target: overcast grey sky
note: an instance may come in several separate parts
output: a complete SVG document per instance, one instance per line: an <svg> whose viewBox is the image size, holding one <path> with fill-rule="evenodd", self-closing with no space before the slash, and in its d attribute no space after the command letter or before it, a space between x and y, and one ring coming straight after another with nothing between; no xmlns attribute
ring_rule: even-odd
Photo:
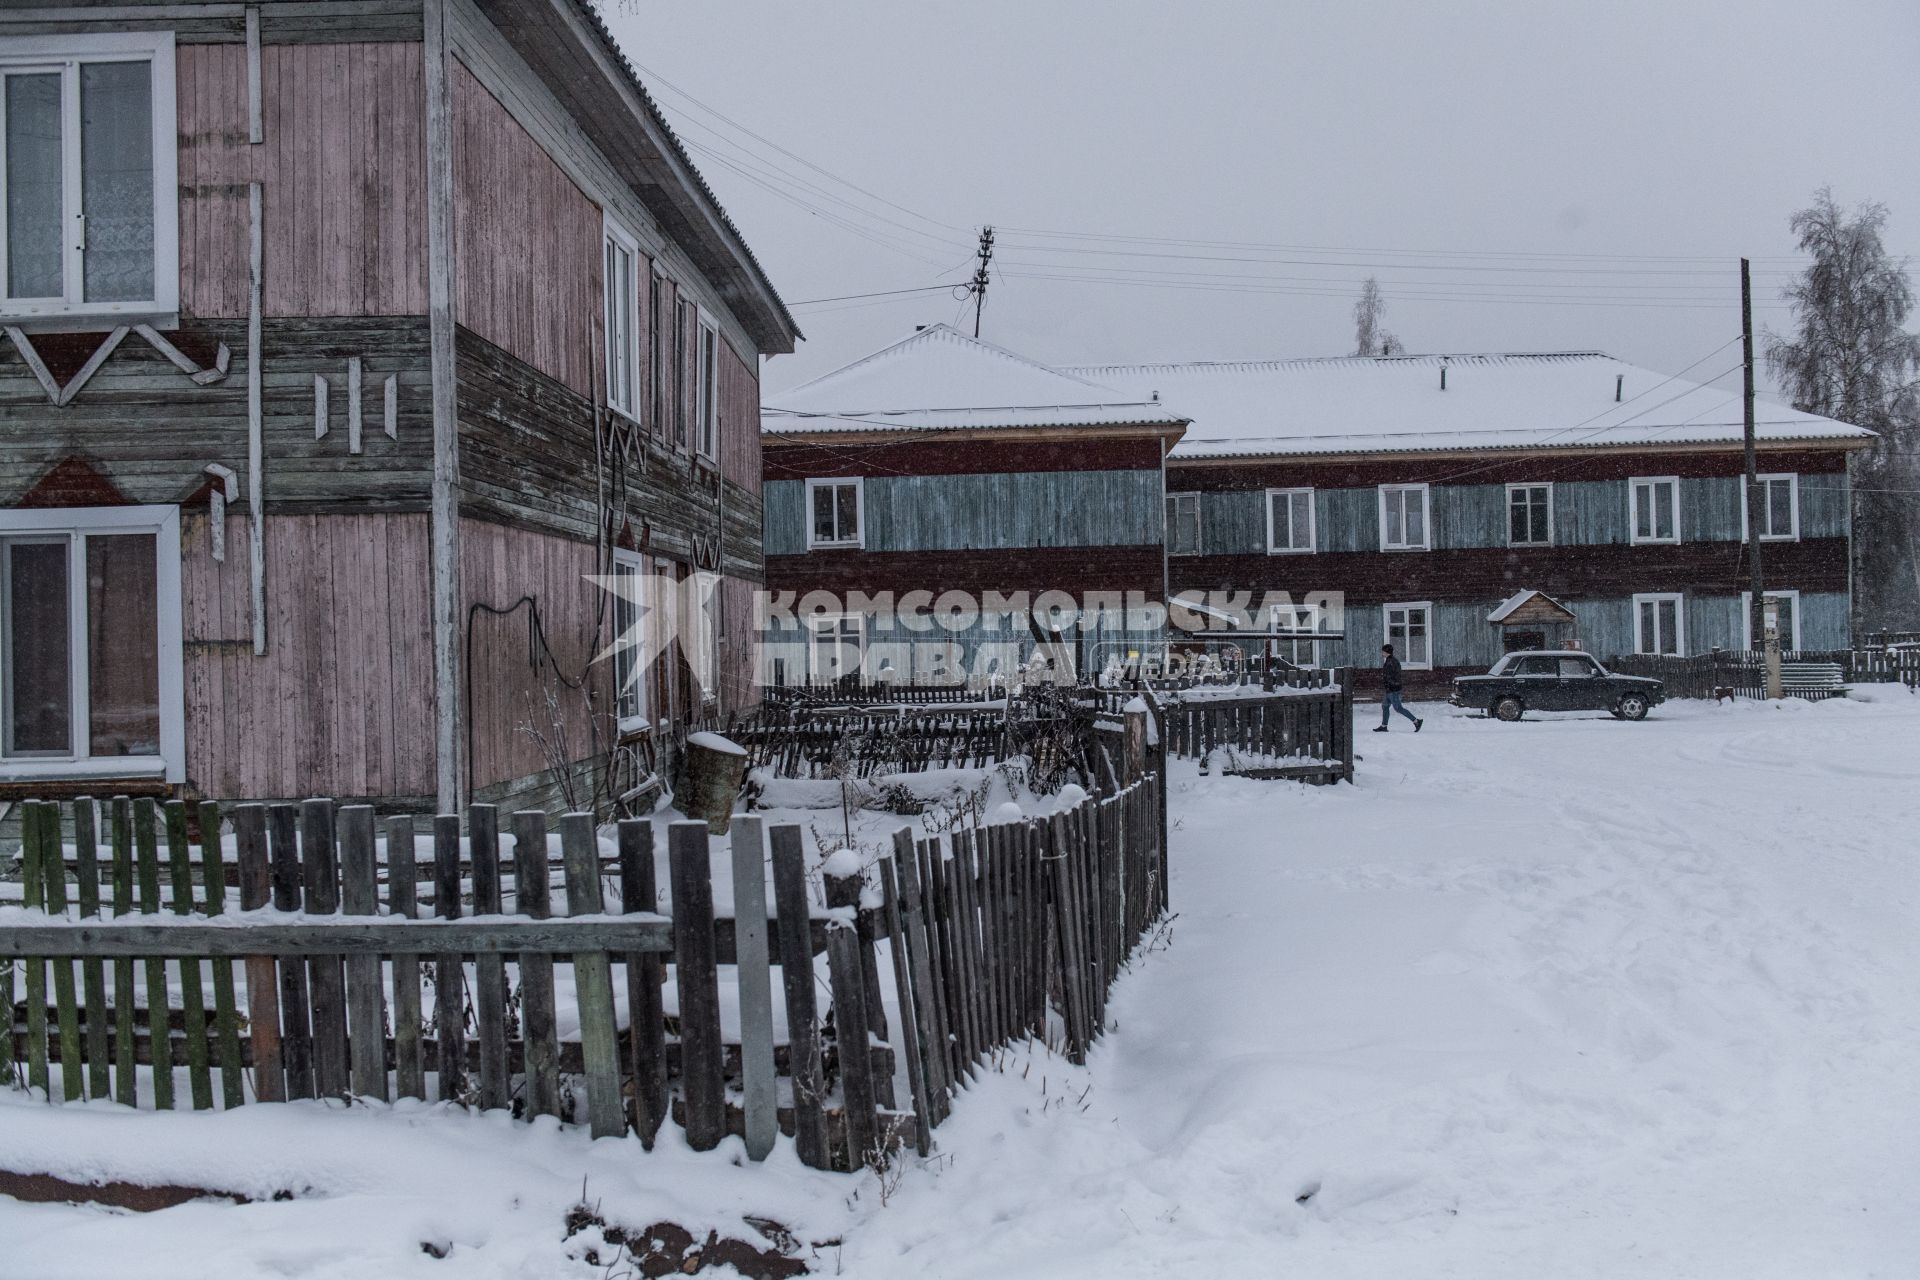
<svg viewBox="0 0 1920 1280"><path fill-rule="evenodd" d="M1359 280L1376 274L1389 303L1387 324L1412 351L1597 349L1674 373L1738 334L1737 257L1755 258L1758 324L1787 324L1777 293L1793 261L1786 216L1825 183L1845 205L1872 198L1891 206L1891 247L1920 249L1920 8L1911 1L1468 5L986 0L958 3L609 0L610 22L783 295L791 302L966 279L979 224L1002 228L982 336L1053 362L1254 358L1347 353ZM776 392L928 324L972 314L944 291L795 308L808 341L765 371ZM695 101L870 194L850 188L718 120ZM1702 379L1736 364L1732 347L1693 370Z"/></svg>

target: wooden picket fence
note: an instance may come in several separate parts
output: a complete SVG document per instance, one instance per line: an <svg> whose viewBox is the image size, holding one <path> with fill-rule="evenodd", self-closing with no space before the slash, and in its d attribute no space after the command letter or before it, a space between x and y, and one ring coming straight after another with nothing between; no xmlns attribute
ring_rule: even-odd
<svg viewBox="0 0 1920 1280"><path fill-rule="evenodd" d="M917 707L911 710L799 711L775 717L763 715L739 719L725 730L727 737L749 751L750 767L771 769L777 776L798 778L843 776L866 777L881 773L917 772L940 767L984 767L1007 755L1007 718L1004 710L947 710Z"/></svg>
<svg viewBox="0 0 1920 1280"><path fill-rule="evenodd" d="M998 1045L1047 1032L1056 1007L1066 1054L1080 1059L1098 1032L1119 965L1166 908L1165 817L1159 775L1146 772L1125 789L1050 817L915 840L907 829L871 871L883 906L860 909L865 872L824 877L824 908L810 902L802 828L736 815L730 839L734 915L717 917L708 825L678 821L667 828L672 917L658 913L653 824L638 818L617 823L617 857L603 858L590 814L561 817L559 866L552 865L544 813L511 814L512 894L507 893L497 812L489 805L431 819L430 852L421 858L412 816L386 818L383 848L371 808L317 799L294 805L198 806L121 797L103 804L28 802L22 815L25 906L0 913L0 989L25 1082L56 1100L102 1099L173 1109L181 1069L193 1109L319 1097L428 1098L587 1122L596 1138L634 1131L649 1148L662 1121L676 1117L696 1151L739 1132L752 1159L764 1158L784 1131L810 1167L851 1169L881 1160L904 1139L924 1154L958 1087ZM741 1016L737 1046L723 1042L717 966L736 966ZM893 972L895 1032L882 993L878 944L886 942ZM773 1043L774 969L785 1003L788 1044ZM824 953L832 1002L818 1008L814 958ZM679 1000L676 1018L662 1014L669 971ZM558 1040L562 999L580 1038ZM616 983L623 984L630 1017L616 1022ZM222 856L223 817L233 832L234 860ZM551 891L557 869L566 911L556 916ZM904 1068L910 1099L896 1099L896 1067ZM556 984L555 965L570 965L572 985Z"/></svg>
<svg viewBox="0 0 1920 1280"><path fill-rule="evenodd" d="M1352 782L1354 771L1354 743L1351 681L1338 681L1291 690L1170 699L1160 707L1161 729L1169 755L1206 761L1223 751L1226 772L1242 776L1296 779L1315 783Z"/></svg>
<svg viewBox="0 0 1920 1280"><path fill-rule="evenodd" d="M1606 665L1616 673L1661 679L1669 698L1708 699L1727 689L1737 697L1764 698L1766 687L1765 655L1759 651L1714 650L1708 653L1684 656L1660 655L1617 655ZM1901 683L1910 689L1920 689L1920 648L1881 647L1849 650L1782 650L1780 657L1784 667L1814 664L1837 667L1845 684ZM1816 700L1839 695L1840 691L1826 688L1793 688L1790 681L1786 695Z"/></svg>

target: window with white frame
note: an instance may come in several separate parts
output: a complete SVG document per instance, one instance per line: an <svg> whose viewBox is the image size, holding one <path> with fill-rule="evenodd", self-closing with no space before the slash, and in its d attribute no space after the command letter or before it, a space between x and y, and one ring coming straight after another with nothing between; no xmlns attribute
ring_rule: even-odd
<svg viewBox="0 0 1920 1280"><path fill-rule="evenodd" d="M1431 628L1432 602L1415 602L1384 605L1384 642L1393 646L1395 655L1404 669L1431 669L1433 662Z"/></svg>
<svg viewBox="0 0 1920 1280"><path fill-rule="evenodd" d="M860 478L816 478L807 480L808 548L863 547L863 484Z"/></svg>
<svg viewBox="0 0 1920 1280"><path fill-rule="evenodd" d="M648 722L648 674L645 669L650 652L645 639L652 628L645 592L646 574L642 557L634 552L615 550L613 563L614 589L614 667L616 713L620 730L626 732L644 727Z"/></svg>
<svg viewBox="0 0 1920 1280"><path fill-rule="evenodd" d="M1684 599L1680 593L1641 593L1633 596L1634 653L1648 655L1683 656L1686 652L1684 629Z"/></svg>
<svg viewBox="0 0 1920 1280"><path fill-rule="evenodd" d="M1548 546L1552 544L1552 485L1545 483L1507 484L1508 526L1508 546Z"/></svg>
<svg viewBox="0 0 1920 1280"><path fill-rule="evenodd" d="M648 347L648 381L649 425L655 435L664 438L667 433L668 409L667 358L671 319L668 283L664 275L657 270L652 273L649 301Z"/></svg>
<svg viewBox="0 0 1920 1280"><path fill-rule="evenodd" d="M824 684L848 677L858 677L862 670L864 650L864 614L810 616L806 621L808 633L808 676L811 683Z"/></svg>
<svg viewBox="0 0 1920 1280"><path fill-rule="evenodd" d="M1764 598L1776 603L1776 629L1780 647L1789 650L1801 649L1800 614L1800 591L1796 589L1765 591ZM1752 650L1760 646L1762 640L1754 636L1752 630L1752 596L1750 591L1742 593L1741 602L1742 630L1746 649Z"/></svg>
<svg viewBox="0 0 1920 1280"><path fill-rule="evenodd" d="M689 301L679 297L675 302L674 315L672 357L673 361L673 438L675 447L684 451L688 443L692 412L692 371L688 346L689 329L695 312Z"/></svg>
<svg viewBox="0 0 1920 1280"><path fill-rule="evenodd" d="M1316 634L1319 610L1309 607L1273 605L1269 610L1269 630L1274 636L1274 652L1283 660L1297 667L1310 668L1319 666Z"/></svg>
<svg viewBox="0 0 1920 1280"><path fill-rule="evenodd" d="M1428 507L1429 493L1427 484L1381 485L1379 491L1381 545L1383 550L1425 550L1430 548Z"/></svg>
<svg viewBox="0 0 1920 1280"><path fill-rule="evenodd" d="M716 324L703 312L699 315L696 360L695 444L699 454L709 459L717 459L719 444L719 367L718 360L719 336Z"/></svg>
<svg viewBox="0 0 1920 1280"><path fill-rule="evenodd" d="M1266 496L1268 543L1268 554L1308 553L1315 549L1314 491L1310 488L1268 489Z"/></svg>
<svg viewBox="0 0 1920 1280"><path fill-rule="evenodd" d="M1798 538L1798 478L1795 472L1757 475L1760 500L1758 535L1761 540L1794 540ZM1743 479L1741 489L1744 516L1749 490Z"/></svg>
<svg viewBox="0 0 1920 1280"><path fill-rule="evenodd" d="M0 235L5 257L0 263L0 316L10 321L91 316L165 316L178 311L178 277L175 79L174 36L165 32L21 37L0 40Z"/></svg>
<svg viewBox="0 0 1920 1280"><path fill-rule="evenodd" d="M72 776L156 776L184 780L179 527L177 506L0 511L0 779Z"/></svg>
<svg viewBox="0 0 1920 1280"><path fill-rule="evenodd" d="M633 237L610 219L605 223L603 284L605 356L608 406L630 417L637 415L638 347L637 343L639 250Z"/></svg>
<svg viewBox="0 0 1920 1280"><path fill-rule="evenodd" d="M688 652L697 685L703 699L714 699L719 693L720 661L720 616L721 604L719 575L705 571L692 574L685 580L692 596L681 616L692 619L694 633L688 643Z"/></svg>
<svg viewBox="0 0 1920 1280"><path fill-rule="evenodd" d="M1200 497L1198 493L1171 493L1166 496L1166 546L1169 555L1196 555L1201 553L1201 526Z"/></svg>
<svg viewBox="0 0 1920 1280"><path fill-rule="evenodd" d="M1630 539L1632 543L1676 543L1680 542L1679 525L1679 482L1678 477L1635 477L1629 481L1630 498Z"/></svg>

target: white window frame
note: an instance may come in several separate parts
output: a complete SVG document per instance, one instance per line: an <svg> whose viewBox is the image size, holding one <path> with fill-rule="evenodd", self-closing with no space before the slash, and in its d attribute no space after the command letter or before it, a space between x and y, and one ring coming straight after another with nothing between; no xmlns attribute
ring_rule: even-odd
<svg viewBox="0 0 1920 1280"><path fill-rule="evenodd" d="M1399 659L1403 670L1432 670L1434 666L1435 650L1434 609L1432 601L1415 601L1411 602L1392 602L1382 605L1383 644L1395 644L1395 657ZM1406 646L1403 642L1396 645L1393 637L1393 615L1395 611L1409 612L1415 610L1423 611L1427 644L1426 660L1419 662L1410 661L1404 650ZM1403 629L1407 629L1409 620L1403 619Z"/></svg>
<svg viewBox="0 0 1920 1280"><path fill-rule="evenodd" d="M184 687L181 599L181 555L179 507L170 505L146 505L109 508L0 509L0 539L31 538L65 534L69 540L69 629L73 750L69 754L0 757L0 782L117 777L161 777L168 782L185 782ZM88 633L86 567L81 545L84 535L152 533L155 537L156 643L160 750L158 756L91 756L88 751L91 714L85 653Z"/></svg>
<svg viewBox="0 0 1920 1280"><path fill-rule="evenodd" d="M1798 541L1800 536L1799 524L1798 473L1760 473L1755 478L1762 488L1764 498L1769 485L1775 482L1786 481L1789 487L1789 530L1784 533L1762 531L1759 536L1759 541ZM1749 490L1744 475L1740 480L1743 542L1749 535L1751 515L1749 508Z"/></svg>
<svg viewBox="0 0 1920 1280"><path fill-rule="evenodd" d="M177 325L179 288L176 66L174 33L161 31L0 38L0 73L26 71L61 72L63 113L63 295L59 298L14 299L8 296L4 257L7 241L4 154L0 154L0 319L38 329L62 327L48 322L92 318L122 322L155 322L165 329ZM78 64L109 61L147 61L151 63L154 212L154 298L145 300L90 303L85 301L80 149L81 143ZM4 94L0 94L0 153L5 149Z"/></svg>
<svg viewBox="0 0 1920 1280"><path fill-rule="evenodd" d="M1656 605L1666 602L1674 603L1675 632L1672 647L1674 655L1687 656L1685 596L1682 592L1636 593L1631 598L1634 655L1669 656L1663 649L1646 649L1641 616L1641 605L1651 603Z"/></svg>
<svg viewBox="0 0 1920 1280"><path fill-rule="evenodd" d="M862 477L817 477L807 479L804 512L808 549L863 549L866 526L864 511L864 485ZM855 507L856 529L854 537L822 540L815 536L814 506L816 489L854 485L856 500Z"/></svg>
<svg viewBox="0 0 1920 1280"><path fill-rule="evenodd" d="M1670 475L1634 477L1629 479L1629 536L1631 545L1678 545L1682 540L1680 517L1680 477ZM1671 486L1670 510L1672 533L1670 537L1650 536L1644 537L1639 534L1638 517L1641 507L1641 487L1667 484ZM1657 528L1657 520L1652 524Z"/></svg>
<svg viewBox="0 0 1920 1280"><path fill-rule="evenodd" d="M623 735L645 729L650 725L651 692L649 675L643 671L633 680L632 691L638 702L638 711L631 714L624 712L621 705L628 690L626 682L645 647L644 641L638 646L623 646L614 655L614 704L618 730ZM639 553L616 547L613 554L616 571L630 570L636 579L643 584L649 581L646 559ZM643 637L652 630L653 612L643 585L641 600L629 602L638 612L637 621L641 628ZM618 628L618 604L616 604L616 629L613 639L617 642L623 639L625 633Z"/></svg>
<svg viewBox="0 0 1920 1280"><path fill-rule="evenodd" d="M640 378L638 332L639 310L639 276L642 258L637 238L608 214L603 219L603 333L606 365L606 400L609 408L630 419L638 419ZM615 299L615 286L608 260L617 251L627 258L627 285L625 298ZM624 397L616 381L616 372L623 362L627 374ZM624 319L624 335L616 335L614 322L617 316Z"/></svg>
<svg viewBox="0 0 1920 1280"><path fill-rule="evenodd" d="M1791 635L1783 638L1783 648L1793 652L1801 649L1802 614L1801 609L1801 591L1797 589L1768 590L1764 594L1765 598L1786 599L1791 602ZM1742 633L1745 640L1743 648L1749 651L1754 650L1759 642L1752 634L1752 594L1750 590L1741 594Z"/></svg>
<svg viewBox="0 0 1920 1280"><path fill-rule="evenodd" d="M1264 498L1267 533L1267 552L1271 555L1296 554L1312 554L1317 548L1317 527L1314 496L1315 490L1310 487L1267 488ZM1289 519L1287 532L1291 535L1292 502L1297 498L1304 497L1307 513L1307 546L1301 547L1276 545L1276 523L1274 519L1274 501L1279 496L1287 496L1289 503Z"/></svg>
<svg viewBox="0 0 1920 1280"><path fill-rule="evenodd" d="M840 679L849 674L864 678L864 666L866 655L866 615L861 613L807 615L803 620L807 647L806 670L808 684L823 684L829 679ZM830 677L821 674L819 659L819 648L823 635L831 630L836 636L838 644L848 642L845 632L848 621L854 623L852 640L860 656L860 666L853 672L842 671Z"/></svg>
<svg viewBox="0 0 1920 1280"><path fill-rule="evenodd" d="M1554 545L1554 485L1550 482L1516 482L1505 485L1507 494L1505 515L1507 538L1507 545L1513 547L1550 547ZM1546 493L1546 539L1542 541L1514 541L1512 537L1512 513L1515 493L1527 490L1544 489Z"/></svg>
<svg viewBox="0 0 1920 1280"><path fill-rule="evenodd" d="M1168 556L1189 556L1202 554L1204 547L1204 527L1202 521L1200 494L1196 491L1167 492L1164 499L1167 505L1166 528L1166 547ZM1178 550L1173 535L1181 520L1180 507L1191 504L1191 521L1194 535L1193 548L1189 551Z"/></svg>
<svg viewBox="0 0 1920 1280"><path fill-rule="evenodd" d="M1433 516L1429 484L1425 483L1385 484L1378 486L1378 505L1380 546L1383 551L1430 551L1433 543ZM1395 541L1389 537L1388 494L1413 492L1418 491L1422 498L1423 517L1422 522L1422 541L1415 543L1403 540ZM1401 523L1404 531L1405 518L1403 501Z"/></svg>
<svg viewBox="0 0 1920 1280"><path fill-rule="evenodd" d="M719 454L719 427L720 335L718 321L704 308L697 308L696 315L694 414L693 446L698 456L717 462Z"/></svg>
<svg viewBox="0 0 1920 1280"><path fill-rule="evenodd" d="M703 702L718 700L722 675L720 642L722 601L720 574L706 570L695 570L686 577L682 586L691 594L682 615L693 620L693 642L688 653L694 676L694 684Z"/></svg>

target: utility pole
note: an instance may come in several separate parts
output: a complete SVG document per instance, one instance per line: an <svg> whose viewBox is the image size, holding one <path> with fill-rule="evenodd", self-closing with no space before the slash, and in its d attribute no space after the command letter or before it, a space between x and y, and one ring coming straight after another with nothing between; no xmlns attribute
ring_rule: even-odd
<svg viewBox="0 0 1920 1280"><path fill-rule="evenodd" d="M1746 537L1750 574L1750 598L1747 622L1750 640L1760 640L1765 653L1766 697L1776 700L1782 697L1777 627L1770 625L1771 611L1767 610L1760 524L1767 515L1757 473L1754 374L1754 353L1749 260L1743 257L1740 261L1742 326Z"/></svg>
<svg viewBox="0 0 1920 1280"><path fill-rule="evenodd" d="M982 310L989 282L988 268L992 257L994 242L994 229L989 225L982 228L977 256L980 261L969 287L974 297L976 309L973 332L974 337L979 337Z"/></svg>

